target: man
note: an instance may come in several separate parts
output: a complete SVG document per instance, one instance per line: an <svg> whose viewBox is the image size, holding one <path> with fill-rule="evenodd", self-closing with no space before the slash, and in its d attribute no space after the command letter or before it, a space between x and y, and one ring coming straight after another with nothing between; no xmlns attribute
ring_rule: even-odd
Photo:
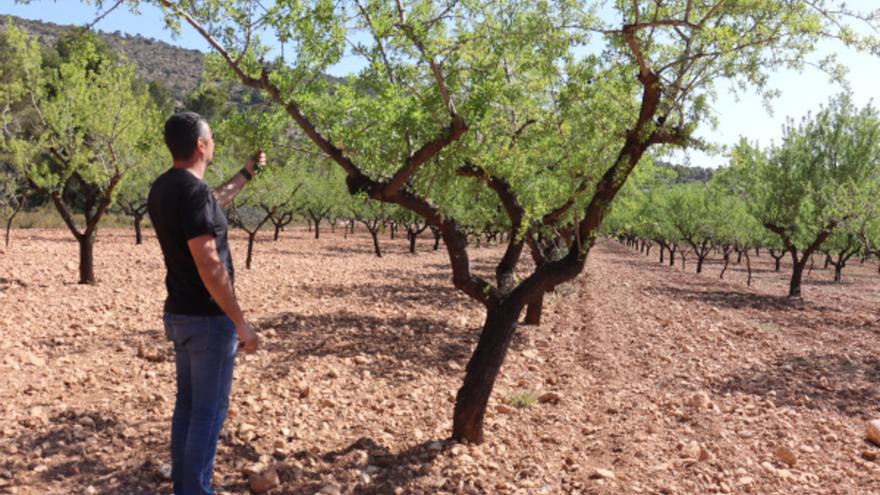
<svg viewBox="0 0 880 495"><path fill-rule="evenodd" d="M246 354L257 351L259 339L244 317L234 292L234 272L227 239L227 221L221 209L232 200L254 174L255 166L265 164L265 156L261 151L255 159L248 159L243 169L231 179L212 192L202 178L213 158L214 142L209 124L196 113L187 112L174 115L165 122L164 139L173 159L173 166L154 181L148 197L148 211L162 250L167 272L166 279L167 297L164 307L165 335L174 343L177 389L171 434L172 474L175 495L205 495L214 493L211 484L213 462L220 430L226 416L235 354L239 346Z"/></svg>

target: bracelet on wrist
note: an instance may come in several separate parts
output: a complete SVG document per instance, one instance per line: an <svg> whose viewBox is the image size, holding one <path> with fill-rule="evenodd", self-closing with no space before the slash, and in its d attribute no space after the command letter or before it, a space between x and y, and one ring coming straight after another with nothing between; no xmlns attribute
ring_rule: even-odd
<svg viewBox="0 0 880 495"><path fill-rule="evenodd" d="M253 173L252 175L246 168L242 168L239 172L246 180L246 181L250 181L253 177Z"/></svg>

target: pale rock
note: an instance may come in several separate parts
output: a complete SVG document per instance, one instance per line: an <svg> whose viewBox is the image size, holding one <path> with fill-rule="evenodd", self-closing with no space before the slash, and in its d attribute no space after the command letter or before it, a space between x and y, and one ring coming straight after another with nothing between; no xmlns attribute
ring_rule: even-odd
<svg viewBox="0 0 880 495"><path fill-rule="evenodd" d="M323 495L341 495L341 491L340 487L332 483L325 485L319 490L318 494Z"/></svg>
<svg viewBox="0 0 880 495"><path fill-rule="evenodd" d="M85 495L95 495L98 493L96 488L94 486L90 485L84 490Z"/></svg>
<svg viewBox="0 0 880 495"><path fill-rule="evenodd" d="M171 480L172 474L172 466L167 463L163 463L159 468L159 473L161 477L165 480Z"/></svg>
<svg viewBox="0 0 880 495"><path fill-rule="evenodd" d="M616 478L615 474L612 470L608 469L600 468L595 468L592 472L589 477L592 479L614 479Z"/></svg>
<svg viewBox="0 0 880 495"><path fill-rule="evenodd" d="M699 459L701 456L702 448L699 443L695 441L691 441L690 443L682 447L680 453L683 458L695 459Z"/></svg>
<svg viewBox="0 0 880 495"><path fill-rule="evenodd" d="M865 428L866 434L867 439L876 445L880 445L880 420L872 420L867 423Z"/></svg>

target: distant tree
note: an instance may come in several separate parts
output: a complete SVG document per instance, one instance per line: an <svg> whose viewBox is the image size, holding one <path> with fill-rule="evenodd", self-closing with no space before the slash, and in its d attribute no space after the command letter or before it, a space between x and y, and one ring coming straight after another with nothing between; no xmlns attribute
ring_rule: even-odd
<svg viewBox="0 0 880 495"><path fill-rule="evenodd" d="M129 171L143 163L144 151L150 147L157 127L157 113L147 94L132 92L135 85L134 67L102 54L106 53L94 35L84 33L59 45L62 61L57 68L42 69L40 51L35 41L8 23L0 44L14 65L3 70L15 71L18 85L5 85L0 100L24 99L30 106L13 123L12 137L6 140L4 147L19 174L26 178L32 188L48 195L80 247L80 284L95 284L93 248L100 220L114 200L114 193ZM77 211L83 214L84 221L81 228L73 217Z"/></svg>

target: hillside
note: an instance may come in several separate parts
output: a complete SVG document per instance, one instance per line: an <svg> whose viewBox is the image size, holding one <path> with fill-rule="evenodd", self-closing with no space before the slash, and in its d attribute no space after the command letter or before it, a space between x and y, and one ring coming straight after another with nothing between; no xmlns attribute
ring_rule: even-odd
<svg viewBox="0 0 880 495"><path fill-rule="evenodd" d="M177 100L183 100L184 96L197 87L201 80L203 66L204 54L196 50L180 48L161 41L136 35L131 35L118 31L111 33L96 31L102 40L111 48L124 54L135 66L139 75L147 81L160 81L167 86ZM51 46L60 35L76 26L59 24L29 20L13 16L4 16L12 19L14 25L27 31L38 38L43 46Z"/></svg>

